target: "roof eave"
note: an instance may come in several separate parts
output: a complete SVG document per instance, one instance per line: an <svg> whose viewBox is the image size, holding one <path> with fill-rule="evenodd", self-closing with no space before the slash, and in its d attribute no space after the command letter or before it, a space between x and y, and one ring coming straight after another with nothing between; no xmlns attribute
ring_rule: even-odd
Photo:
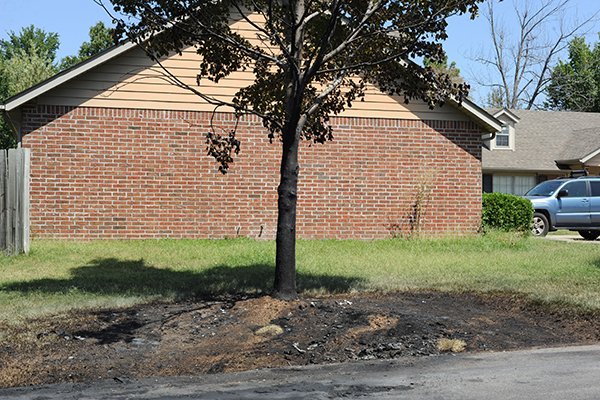
<svg viewBox="0 0 600 400"><path fill-rule="evenodd" d="M584 161L580 159L570 159L566 160L555 160L555 164L560 165L582 164L584 163Z"/></svg>
<svg viewBox="0 0 600 400"><path fill-rule="evenodd" d="M131 42L127 42L113 47L105 51L100 53L93 57L42 82L6 100L5 104L0 105L0 110L11 111L42 95L68 81L90 70L135 47L137 43Z"/></svg>
<svg viewBox="0 0 600 400"><path fill-rule="evenodd" d="M460 102L453 98L449 98L448 102L460 110L464 112L482 126L490 133L495 133L501 131L502 127L502 123L496 118L480 107L468 99L464 99Z"/></svg>
<svg viewBox="0 0 600 400"><path fill-rule="evenodd" d="M587 162L593 158L600 154L600 148L599 148L582 158L581 161L582 163L586 163Z"/></svg>
<svg viewBox="0 0 600 400"><path fill-rule="evenodd" d="M570 164L579 163L584 164L586 163L593 158L600 154L600 148L598 148L585 156L581 158L573 159L567 159L555 160L555 163L560 164Z"/></svg>
<svg viewBox="0 0 600 400"><path fill-rule="evenodd" d="M502 167L496 167L482 166L482 171L485 173L525 173L530 174L528 173L535 174L553 174L561 171L557 168L553 169L546 168L531 168L509 167L504 166Z"/></svg>

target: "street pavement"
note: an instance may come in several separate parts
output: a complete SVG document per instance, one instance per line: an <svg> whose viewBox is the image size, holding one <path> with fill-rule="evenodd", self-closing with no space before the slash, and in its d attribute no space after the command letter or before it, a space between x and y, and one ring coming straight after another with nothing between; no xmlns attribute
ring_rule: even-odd
<svg viewBox="0 0 600 400"><path fill-rule="evenodd" d="M492 353L478 353L429 357L409 360L363 362L334 365L265 370L233 374L205 375L197 377L148 379L137 381L129 381L123 378L87 384L49 386L0 390L0 399L38 400L101 399L152 399L181 400L196 399L225 400L252 399L313 400L342 398L368 400L372 399L485 400L509 400L513 399L542 400L600 400L600 345L585 346Z"/></svg>

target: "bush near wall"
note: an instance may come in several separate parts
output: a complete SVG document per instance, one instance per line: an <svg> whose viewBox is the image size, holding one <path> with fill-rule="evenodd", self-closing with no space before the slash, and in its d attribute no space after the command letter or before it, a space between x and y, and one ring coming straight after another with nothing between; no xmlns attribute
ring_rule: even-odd
<svg viewBox="0 0 600 400"><path fill-rule="evenodd" d="M483 193L482 216L483 229L498 229L504 231L529 231L532 222L534 210L530 201L524 198L514 195L499 193Z"/></svg>

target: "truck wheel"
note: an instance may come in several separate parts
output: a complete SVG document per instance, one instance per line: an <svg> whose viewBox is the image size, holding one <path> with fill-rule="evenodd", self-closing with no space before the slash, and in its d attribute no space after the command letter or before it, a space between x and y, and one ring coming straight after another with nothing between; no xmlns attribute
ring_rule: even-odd
<svg viewBox="0 0 600 400"><path fill-rule="evenodd" d="M542 237L546 236L549 230L549 223L547 217L542 213L534 212L532 231L533 236Z"/></svg>
<svg viewBox="0 0 600 400"><path fill-rule="evenodd" d="M586 240L596 240L600 235L600 231L592 230L579 230L578 233Z"/></svg>

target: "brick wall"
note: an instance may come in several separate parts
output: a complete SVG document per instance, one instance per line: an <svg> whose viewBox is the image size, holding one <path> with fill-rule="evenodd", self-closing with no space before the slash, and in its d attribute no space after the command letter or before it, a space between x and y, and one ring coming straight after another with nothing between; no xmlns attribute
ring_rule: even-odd
<svg viewBox="0 0 600 400"><path fill-rule="evenodd" d="M221 175L214 160L206 155L204 133L209 129L210 113L65 107L38 105L23 109L24 135L23 146L32 149L31 217L33 237L81 239L112 238L214 238L241 236L273 238L276 227L276 197L280 152L280 143L270 144L260 122L254 117L245 118L238 127L242 148L228 175ZM474 123L445 121L419 121L380 119L337 118L333 122L335 126L335 140L324 145L302 145L298 213L298 235L305 238L383 238L416 230L429 234L460 234L477 231L480 222L481 174L480 130ZM233 126L231 114L217 114L214 123L223 129Z"/></svg>

